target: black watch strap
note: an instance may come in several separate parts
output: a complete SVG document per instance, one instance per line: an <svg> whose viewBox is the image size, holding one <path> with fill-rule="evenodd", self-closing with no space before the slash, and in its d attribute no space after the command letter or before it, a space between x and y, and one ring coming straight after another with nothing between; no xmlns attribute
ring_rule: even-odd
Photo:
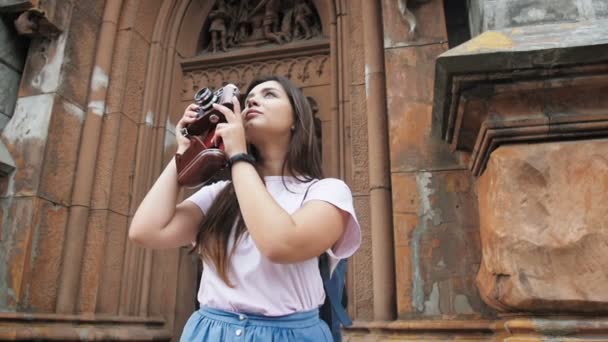
<svg viewBox="0 0 608 342"><path fill-rule="evenodd" d="M239 153L229 158L228 162L228 166L231 167L236 163L240 161L244 161L249 163L255 166L255 162L256 162L255 158L253 156L246 153Z"/></svg>

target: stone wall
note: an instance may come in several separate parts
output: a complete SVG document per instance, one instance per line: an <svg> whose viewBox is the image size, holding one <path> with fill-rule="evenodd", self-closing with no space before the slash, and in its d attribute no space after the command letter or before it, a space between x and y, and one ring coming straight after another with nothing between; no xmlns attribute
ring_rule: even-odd
<svg viewBox="0 0 608 342"><path fill-rule="evenodd" d="M608 20L590 16L584 19L575 11L590 10L592 2L485 1L491 8L482 18L505 15L511 20L499 22L501 29L488 30L437 57L433 116L441 128L441 135L454 153L465 152L468 156L467 166L473 175L477 195L482 257L476 284L485 303L502 314L501 322L493 328L495 339L552 338L562 341L591 338L606 340L606 297L603 288L608 276L605 268L606 238L604 231L607 208L604 197L608 167L602 154L606 147L608 124L606 93L608 62ZM545 330L550 327L565 327L564 314L568 314L567 330Z"/></svg>
<svg viewBox="0 0 608 342"><path fill-rule="evenodd" d="M438 127L433 127L432 114L433 87L435 58L448 49L442 1L434 0L410 8L417 19L416 32L409 32L410 26L401 14L397 1L383 0L384 42L392 183L393 199L396 274L397 280L397 310L399 318L410 318L473 315L482 316L486 310L473 283L480 257L476 200L472 179L457 156L452 154L436 133Z"/></svg>
<svg viewBox="0 0 608 342"><path fill-rule="evenodd" d="M145 67L146 60L139 55L131 56L130 75L138 92L127 93L128 88L122 87L118 79L113 80L115 89L120 89L119 93L134 97L132 103L117 96L112 99L120 102L120 111L110 112L105 95L109 85L109 71L114 53L113 45L119 16L112 18L112 6L118 7L118 13L136 13L133 2L125 1L122 9L119 1L20 1L28 6L44 5L44 12L60 30L60 34L49 36L33 36L29 49L14 114L2 133L2 140L15 160L16 171L1 180L0 219L0 339L44 339L67 340L83 339L118 340L127 338L144 339L167 339L174 322L151 318L146 312L143 319L129 319L137 313L149 311L138 299L147 295L141 284L131 280L142 277L124 265L132 262L126 242L136 147L137 125L122 114L122 108L140 102L144 75L135 73L134 66ZM130 46L132 36L142 37L126 22L120 22L122 30L127 32L126 48ZM153 19L141 14L142 22L153 23ZM97 328L110 321L112 328ZM104 6L108 14L103 25ZM132 296L127 290L143 294ZM178 259L180 251L174 251Z"/></svg>
<svg viewBox="0 0 608 342"><path fill-rule="evenodd" d="M492 30L530 25L538 25L552 23L582 21L604 18L608 18L608 0L553 0L549 1L537 0L468 0L470 14L469 20L472 36L488 30Z"/></svg>
<svg viewBox="0 0 608 342"><path fill-rule="evenodd" d="M301 49L292 69L277 61L260 63L275 53L284 57L295 52L288 47L249 52L254 60L230 66L243 73L220 73L221 57L199 56L201 29L214 3L190 0L54 1L53 17L63 33L53 38L33 38L11 118L7 117L2 137L18 169L0 182L0 339L109 340L166 340L177 337L195 306L197 259L185 250L149 251L128 242L125 235L134 210L175 151L174 126L203 76L214 82L232 77L248 81L253 70L267 70L270 64L289 74L323 107L324 166L329 175L343 178L351 186L364 239L360 251L350 260L348 280L349 312L357 323L344 333L349 340L500 340L505 336L536 336L581 330L586 334L605 334L606 321L599 317L575 320L546 317L500 318L484 301L493 288L480 295L476 281L483 253L480 225L501 212L482 209L493 200L490 181L479 186L477 175L483 168L471 170L469 162L476 157L474 130L482 126L482 110L494 105L494 113L529 114L535 107L528 102L539 98L525 87L550 86L549 76L567 88L555 90L561 112L542 122L562 122L581 89L588 89L587 97L579 101L581 111L592 123L577 126L605 130L601 116L606 107L600 95L606 82L593 73L606 74L604 64L572 70L543 69L539 80L512 87L501 81L497 87L466 87L479 79L465 77L442 90L457 97L462 83L467 96L453 109L467 118L457 121L465 142L449 144L442 140L442 121L433 115L439 89L435 76L444 77L445 65L436 64L439 55L449 56L443 0L379 0L378 13L367 13L368 0L350 1L314 0L326 40L314 42ZM500 27L544 24L550 21L571 21L606 16L606 1L490 1L471 1L471 16L478 32ZM586 187L581 200L594 209L606 196L588 182L590 171L599 174L606 168L603 158L580 154L569 176ZM460 52L467 57L486 50L505 49L507 56L513 44L531 45L525 36L508 40L507 34L491 32ZM394 241L384 241L395 253L378 254L378 213L374 195L380 191L389 196L388 234ZM545 173L520 164L515 168L524 184L546 182ZM604 234L596 242L588 236L573 248L600 255ZM390 265L388 278L395 293L380 293L378 265ZM545 187L555 206L544 206L545 210L562 211L558 199L568 194L559 188ZM387 144L386 167L376 163L374 144ZM374 31L382 53L379 64L366 41ZM533 160L562 166L569 163L558 153ZM555 55L542 53L518 62L550 63ZM0 70L22 70L9 63L3 47L0 51ZM543 208L535 194L529 195L535 202L531 215L517 216L520 224ZM530 77L526 72L493 75L501 80ZM585 76L584 83L559 80L575 72ZM517 305L529 287L504 298ZM502 267L510 260L501 253L488 267ZM391 300L384 315L378 315L378 299ZM387 183L371 182L379 167ZM511 120L497 128L498 114L489 129L510 128ZM486 67L476 59L458 67ZM603 215L589 216L600 231ZM493 160L494 165L512 150L504 149ZM387 127L378 131L375 119L386 120ZM482 56L488 66L505 65ZM512 287L522 289L525 284L519 277ZM305 72L310 68L324 69L310 76ZM606 149L605 142L596 142L592 147ZM544 252L536 249L530 255L540 258ZM490 102L486 97L507 91ZM570 144L556 145L568 152ZM563 263L552 265L558 273ZM556 55L574 59L572 54ZM500 240L489 233L484 237Z"/></svg>
<svg viewBox="0 0 608 342"><path fill-rule="evenodd" d="M0 216L0 309L0 338L44 339L161 340L178 335L195 306L197 259L185 250L149 251L128 243L126 236L129 220L138 204L175 151L174 126L183 110L184 63L196 58L201 27L213 3L186 0L141 1L49 1L61 22L62 33L50 39L33 39L25 67L14 116L1 136L16 159L17 171L1 181ZM344 178L352 187L358 215L364 231L364 246L353 260L349 274L350 310L354 318L372 320L372 279L370 249L369 204L365 95L363 55L346 53L352 44L354 50L362 50L359 2L337 7L328 1L315 1L326 37L331 39L330 56L315 56L314 64L303 58L292 71L294 80L307 78L297 67L312 68L323 77L323 88L304 88L305 93L319 99L319 106L329 111L321 115L328 143L324 155L328 174Z"/></svg>
<svg viewBox="0 0 608 342"><path fill-rule="evenodd" d="M344 74L345 83L344 96L346 101L343 106L346 114L345 121L348 128L348 137L350 141L345 147L347 172L347 181L351 184L355 201L355 207L363 232L363 242L359 251L353 256L349 273L349 286L348 290L351 305L349 311L353 317L363 320L373 320L373 283L370 214L368 142L367 109L367 102L365 82L365 67L363 33L363 14L360 2L356 1L350 1L340 10L343 20L343 27L344 33L348 33L341 42L341 48L344 52L344 61L342 66L348 68Z"/></svg>

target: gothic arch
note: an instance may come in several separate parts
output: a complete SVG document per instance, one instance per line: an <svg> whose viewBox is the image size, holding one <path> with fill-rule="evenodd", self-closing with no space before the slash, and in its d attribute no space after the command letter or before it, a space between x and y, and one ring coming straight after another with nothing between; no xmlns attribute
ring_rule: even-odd
<svg viewBox="0 0 608 342"><path fill-rule="evenodd" d="M201 82L212 82L213 71L232 80L245 70L235 63L220 70L207 60L205 68L197 67L197 42L205 21L213 5L213 1L183 0L163 0L157 11L146 10L144 0L125 0L118 25L123 28L136 25L141 20L153 23L149 39L150 45L146 58L144 82L138 121L137 142L129 211L131 216L146 193L171 157L175 149L174 126L186 104L184 100L184 88L200 86ZM197 282L193 258L184 251L149 251L127 244L125 254L120 291L120 312L126 314L136 314L152 316L164 315L169 327L177 334L194 307L194 303L182 300L182 297L194 298ZM345 177L344 142L344 111L340 88L344 88L346 78L338 63L342 47L338 43L337 14L335 0L312 0L320 19L323 35L327 38L326 47L317 49L316 56L302 52L291 56L287 53L273 61L262 58L256 62L269 70L278 71L288 68L288 63L294 63L305 80L299 86L305 86L307 82L327 82L322 94L332 93L331 97L315 95L313 88L305 88L305 95L313 97L325 113L321 118L324 123L323 138L327 140L328 148L323 151L326 173L330 176ZM129 39L118 34L114 56L109 91L108 106L134 100L124 93L125 69L120 60L139 53L135 44L129 45ZM122 49L121 40L125 40L126 49ZM168 299L164 298L166 293L174 293ZM320 81L319 74L327 78Z"/></svg>

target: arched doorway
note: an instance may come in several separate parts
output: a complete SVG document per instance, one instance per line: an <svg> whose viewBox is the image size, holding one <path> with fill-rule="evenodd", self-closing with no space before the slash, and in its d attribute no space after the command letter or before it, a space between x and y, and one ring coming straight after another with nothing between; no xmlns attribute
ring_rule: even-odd
<svg viewBox="0 0 608 342"><path fill-rule="evenodd" d="M318 108L324 172L330 176L343 177L345 166L344 156L343 117L339 96L343 76L338 69L338 49L333 2L326 0L304 1L228 1L204 2L188 0L166 0L160 7L152 36L142 100L142 121L149 122L151 127L140 127L133 193L134 203L139 203L164 166L172 157L175 150L174 128L184 109L192 100L194 93L202 87L216 88L226 83L234 83L243 90L256 75L277 74L290 78ZM150 316L163 316L174 335L178 336L186 320L195 308L195 300L198 283L198 259L185 248L179 251L151 251L129 246L126 253L122 300L130 311L145 313ZM245 5L256 6L245 11L253 15L246 18L238 18L238 9ZM231 23L237 23L233 31L229 32ZM212 32L224 32L224 37ZM136 285L133 289L128 288L130 283ZM255 17L260 12L263 18Z"/></svg>

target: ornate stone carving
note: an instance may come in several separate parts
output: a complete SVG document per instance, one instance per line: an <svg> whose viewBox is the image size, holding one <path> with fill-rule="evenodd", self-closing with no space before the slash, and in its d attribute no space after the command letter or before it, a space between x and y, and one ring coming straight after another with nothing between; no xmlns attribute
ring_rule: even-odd
<svg viewBox="0 0 608 342"><path fill-rule="evenodd" d="M414 36L417 24L417 20L416 16L412 13L410 8L414 8L419 5L427 2L430 0L397 0L398 2L399 9L404 19L408 24L410 28L409 33Z"/></svg>
<svg viewBox="0 0 608 342"><path fill-rule="evenodd" d="M55 39L61 32L62 21L58 16L62 12L57 10L55 1L23 0L13 0L9 1L0 1L0 14L7 14L14 19L14 26L18 35L20 35L31 38L38 37L45 37L49 39Z"/></svg>
<svg viewBox="0 0 608 342"><path fill-rule="evenodd" d="M262 62L257 62L249 64L239 64L231 66L223 66L201 70L186 72L183 79L182 100L190 100L196 91L203 87L217 88L227 83L232 83L236 85L243 91L246 86L257 76L269 74L286 76L298 86L308 86L329 83L330 75L328 68L329 55L317 55L294 58L288 58L277 60L270 60Z"/></svg>
<svg viewBox="0 0 608 342"><path fill-rule="evenodd" d="M308 0L299 1L291 0L261 0L257 1L243 0L217 0L208 17L201 39L202 50L214 53L242 47L270 44L283 44L293 41L310 39L321 35L321 26L319 17L313 4Z"/></svg>
<svg viewBox="0 0 608 342"><path fill-rule="evenodd" d="M209 25L210 43L209 48L212 52L216 52L218 48L222 51L227 51L227 29L226 24L229 20L230 16L225 5L224 1L218 1L214 9L210 12L209 17L210 27Z"/></svg>

